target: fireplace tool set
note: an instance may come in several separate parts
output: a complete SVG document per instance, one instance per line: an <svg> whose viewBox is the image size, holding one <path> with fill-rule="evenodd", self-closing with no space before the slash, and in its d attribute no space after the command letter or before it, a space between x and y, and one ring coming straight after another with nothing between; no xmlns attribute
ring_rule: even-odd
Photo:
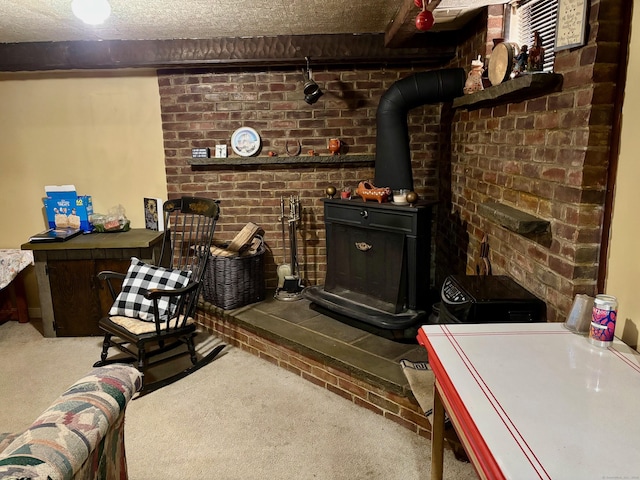
<svg viewBox="0 0 640 480"><path fill-rule="evenodd" d="M275 295L275 299L286 301L298 300L302 298L301 294L303 287L303 283L299 276L299 266L297 258L297 224L300 220L300 205L299 196L289 196L289 213L287 218L285 215L285 199L281 196L280 205L281 211L279 221L281 221L284 258L284 263L278 266L277 270L278 278L278 283ZM285 230L288 230L289 240L289 259L287 259L287 242Z"/></svg>

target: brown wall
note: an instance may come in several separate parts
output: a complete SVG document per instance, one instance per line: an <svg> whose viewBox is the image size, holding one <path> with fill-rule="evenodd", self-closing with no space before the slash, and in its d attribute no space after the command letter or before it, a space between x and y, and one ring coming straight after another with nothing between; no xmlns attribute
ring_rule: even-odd
<svg viewBox="0 0 640 480"><path fill-rule="evenodd" d="M620 154L616 176L614 209L610 237L610 246L607 257L606 291L617 297L619 304L616 327L616 336L637 350L640 336L640 297L637 293L637 280L640 276L640 262L637 258L637 240L640 236L640 222L637 221L640 202L640 190L637 185L640 174L640 163L637 159L640 148L640 137L637 133L638 116L640 112L640 85L632 79L640 78L640 11L635 7L632 15L631 38L629 46L629 54L627 78L632 80L627 82L623 91L619 90L624 96L624 105L621 112L622 124L620 147Z"/></svg>

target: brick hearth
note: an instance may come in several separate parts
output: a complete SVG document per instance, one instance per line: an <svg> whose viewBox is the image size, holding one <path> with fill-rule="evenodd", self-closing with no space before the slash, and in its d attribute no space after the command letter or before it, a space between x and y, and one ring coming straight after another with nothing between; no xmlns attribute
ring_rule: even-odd
<svg viewBox="0 0 640 480"><path fill-rule="evenodd" d="M369 332L314 311L305 299L294 302L283 302L271 299L227 312L205 301L198 311L197 322L217 335L224 341L288 370L358 405L385 417L425 437L430 438L431 426L414 397L400 367L399 360L405 358L414 361L426 361L426 351L415 343L401 343Z"/></svg>

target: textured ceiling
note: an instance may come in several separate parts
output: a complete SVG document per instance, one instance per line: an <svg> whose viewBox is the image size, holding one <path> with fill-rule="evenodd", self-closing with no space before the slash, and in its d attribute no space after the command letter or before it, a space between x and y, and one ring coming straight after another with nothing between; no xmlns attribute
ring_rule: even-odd
<svg viewBox="0 0 640 480"><path fill-rule="evenodd" d="M383 33L405 0L254 0L242 2L235 0L110 0L112 14L105 24L98 26L85 25L71 13L71 0L0 0L0 43L84 40L102 40L197 39L224 37L241 37L346 33ZM488 4L505 3L507 0L442 0L435 13L436 29L446 29L446 25L468 11Z"/></svg>

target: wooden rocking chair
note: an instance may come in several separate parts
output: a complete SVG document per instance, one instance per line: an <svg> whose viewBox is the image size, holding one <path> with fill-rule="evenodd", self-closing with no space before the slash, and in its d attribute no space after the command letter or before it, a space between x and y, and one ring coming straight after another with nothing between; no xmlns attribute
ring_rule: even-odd
<svg viewBox="0 0 640 480"><path fill-rule="evenodd" d="M151 383L144 381L142 393L148 393L188 375L213 360L226 345L220 344L199 360L194 340L197 333L194 315L197 305L219 211L218 202L207 198L184 197L165 202L163 206L165 231L159 266L145 264L134 257L126 274L109 271L99 272L98 277L106 283L115 301L107 316L99 321L99 326L105 333L100 361L93 366L100 366L111 363L137 363L137 367L143 374L152 366L188 354L192 363L189 367L173 375ZM125 359L121 355L108 359L108 351L111 346L126 354ZM122 289L118 294L115 287L122 280Z"/></svg>

